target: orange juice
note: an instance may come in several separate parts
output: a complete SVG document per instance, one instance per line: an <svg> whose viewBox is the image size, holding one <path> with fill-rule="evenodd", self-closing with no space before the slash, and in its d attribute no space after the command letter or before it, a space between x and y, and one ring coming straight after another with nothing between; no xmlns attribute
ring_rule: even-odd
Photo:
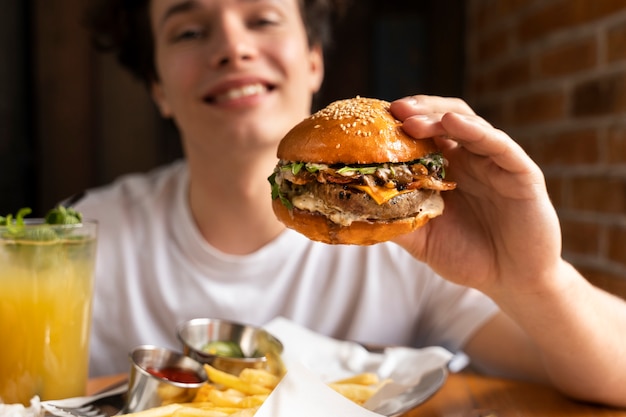
<svg viewBox="0 0 626 417"><path fill-rule="evenodd" d="M88 346L91 318L96 235L96 223L84 223L80 225L62 226L26 226L54 228L57 233L56 238L44 237L22 237L6 232L7 227L0 227L0 402L29 404L31 398L36 395L43 400L84 395L88 371Z"/></svg>

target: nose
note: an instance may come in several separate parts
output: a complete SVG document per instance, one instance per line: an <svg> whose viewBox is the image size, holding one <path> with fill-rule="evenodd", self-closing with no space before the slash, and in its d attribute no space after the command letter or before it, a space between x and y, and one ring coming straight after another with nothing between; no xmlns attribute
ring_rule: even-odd
<svg viewBox="0 0 626 417"><path fill-rule="evenodd" d="M247 29L245 23L233 16L225 15L214 29L213 38L213 50L211 56L211 66L217 67L235 66L253 59L256 54L252 35Z"/></svg>

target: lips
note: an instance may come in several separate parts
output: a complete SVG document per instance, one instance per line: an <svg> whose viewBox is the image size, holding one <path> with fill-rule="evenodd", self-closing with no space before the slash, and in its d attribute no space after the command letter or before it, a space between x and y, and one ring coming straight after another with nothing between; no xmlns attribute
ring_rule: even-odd
<svg viewBox="0 0 626 417"><path fill-rule="evenodd" d="M273 89L273 86L258 82L257 82L221 88L220 90L209 94L204 98L205 102L213 104L217 104L249 97L264 94Z"/></svg>

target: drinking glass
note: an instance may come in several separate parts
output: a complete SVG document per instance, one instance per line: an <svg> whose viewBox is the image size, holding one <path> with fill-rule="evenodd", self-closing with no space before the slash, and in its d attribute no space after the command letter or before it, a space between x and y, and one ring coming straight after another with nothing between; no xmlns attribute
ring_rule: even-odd
<svg viewBox="0 0 626 417"><path fill-rule="evenodd" d="M95 256L97 236L97 223L90 221L69 225L50 225L39 219L27 220L25 225L0 226L0 402L29 404L32 397L37 395L41 400L56 399L84 395L88 376L88 354L92 307Z"/></svg>

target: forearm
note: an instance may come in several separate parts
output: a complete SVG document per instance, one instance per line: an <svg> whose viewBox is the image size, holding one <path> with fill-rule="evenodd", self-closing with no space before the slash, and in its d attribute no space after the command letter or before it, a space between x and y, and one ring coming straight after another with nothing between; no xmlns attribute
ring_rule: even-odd
<svg viewBox="0 0 626 417"><path fill-rule="evenodd" d="M509 295L505 291L493 296L501 307L523 330L537 346L546 371L552 383L566 393L580 399L626 406L626 396L623 391L626 386L626 302L591 285L569 264L561 262L558 267L557 278L543 291L537 290L530 292L517 291Z"/></svg>

